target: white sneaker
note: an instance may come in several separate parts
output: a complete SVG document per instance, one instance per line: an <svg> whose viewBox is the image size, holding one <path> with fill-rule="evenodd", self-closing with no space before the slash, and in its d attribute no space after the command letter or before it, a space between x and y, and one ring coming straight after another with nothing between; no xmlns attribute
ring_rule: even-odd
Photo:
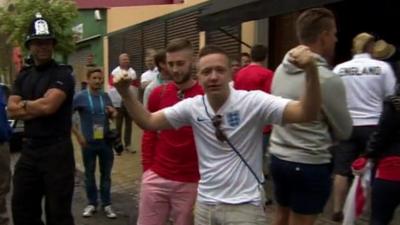
<svg viewBox="0 0 400 225"><path fill-rule="evenodd" d="M113 219L117 218L117 216L113 210L110 205L104 207L104 212L107 218Z"/></svg>
<svg viewBox="0 0 400 225"><path fill-rule="evenodd" d="M93 216L93 215L96 211L96 207L93 205L89 205L84 208L82 216L85 217L89 217Z"/></svg>
<svg viewBox="0 0 400 225"><path fill-rule="evenodd" d="M125 150L131 153L136 153L136 150L130 146L126 146Z"/></svg>

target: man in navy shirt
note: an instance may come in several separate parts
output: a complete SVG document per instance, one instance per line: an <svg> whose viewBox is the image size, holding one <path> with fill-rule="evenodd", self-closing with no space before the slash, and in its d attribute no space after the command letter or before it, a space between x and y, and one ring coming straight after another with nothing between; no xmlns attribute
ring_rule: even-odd
<svg viewBox="0 0 400 225"><path fill-rule="evenodd" d="M87 74L88 88L78 93L74 98L73 105L73 109L79 112L81 125L81 132L73 126L73 131L76 136L78 141L82 148L82 153L85 170L85 178L86 192L88 200L88 204L83 211L83 217L91 217L97 208L97 197L98 189L96 185L95 174L96 162L98 156L101 176L100 179L100 195L103 209L107 217L113 219L116 215L111 207L111 199L110 195L111 183L111 172L114 158L111 145L106 139L106 135L109 130L109 117L116 117L117 111L112 107L112 103L107 93L103 92L102 88L104 83L104 76L101 69L95 68L88 70Z"/></svg>

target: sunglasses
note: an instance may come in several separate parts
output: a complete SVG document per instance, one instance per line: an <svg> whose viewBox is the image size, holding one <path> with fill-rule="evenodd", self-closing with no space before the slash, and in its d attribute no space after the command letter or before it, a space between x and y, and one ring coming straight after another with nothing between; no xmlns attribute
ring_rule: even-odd
<svg viewBox="0 0 400 225"><path fill-rule="evenodd" d="M218 140L222 142L226 141L227 139L226 135L225 134L221 129L222 120L222 116L220 115L216 115L211 119L212 121L212 123L215 128L215 135Z"/></svg>

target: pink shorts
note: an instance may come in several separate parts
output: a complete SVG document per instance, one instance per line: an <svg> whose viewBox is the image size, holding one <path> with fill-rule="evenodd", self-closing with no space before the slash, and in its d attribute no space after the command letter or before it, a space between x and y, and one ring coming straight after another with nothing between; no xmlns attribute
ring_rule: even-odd
<svg viewBox="0 0 400 225"><path fill-rule="evenodd" d="M137 225L164 225L170 219L172 219L174 225L193 225L193 210L196 199L198 183L188 183L169 180L161 177L157 174L149 169L143 174L142 179L140 195L139 213Z"/></svg>

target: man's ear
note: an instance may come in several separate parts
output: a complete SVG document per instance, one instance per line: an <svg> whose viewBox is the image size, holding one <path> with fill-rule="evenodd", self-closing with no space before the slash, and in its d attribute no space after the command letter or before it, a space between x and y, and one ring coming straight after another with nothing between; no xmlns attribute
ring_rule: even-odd
<svg viewBox="0 0 400 225"><path fill-rule="evenodd" d="M326 41L328 38L329 40L330 34L328 30L323 30L318 36L318 40L324 48L324 46L326 45Z"/></svg>

